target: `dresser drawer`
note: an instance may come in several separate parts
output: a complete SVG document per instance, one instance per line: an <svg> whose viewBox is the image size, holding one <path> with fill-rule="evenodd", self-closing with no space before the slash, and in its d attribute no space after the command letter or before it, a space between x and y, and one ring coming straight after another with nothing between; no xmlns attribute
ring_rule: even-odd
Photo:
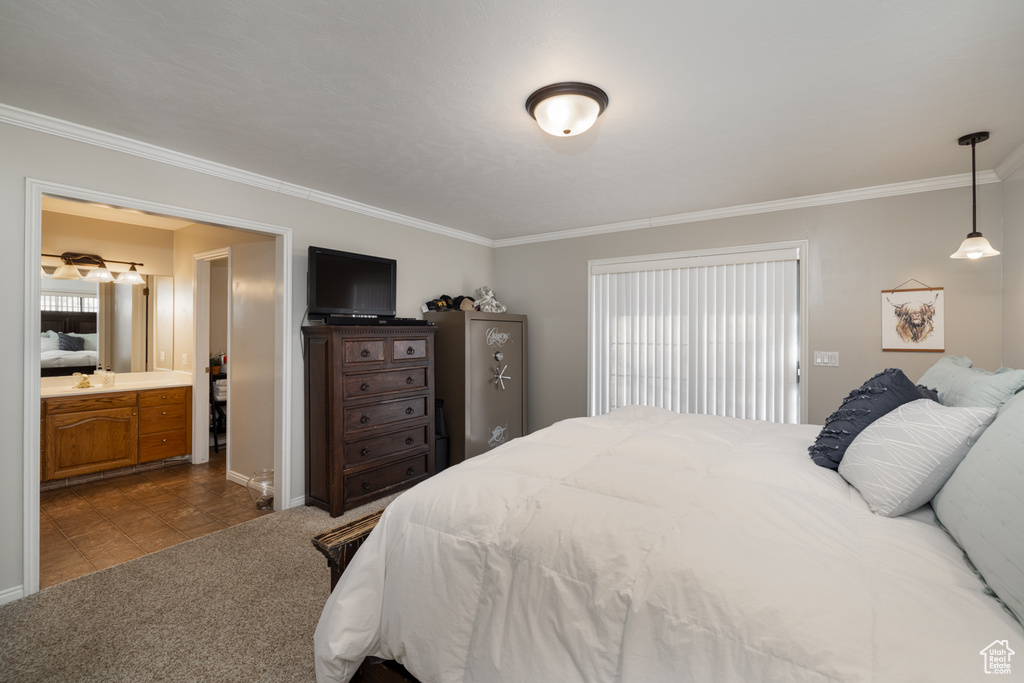
<svg viewBox="0 0 1024 683"><path fill-rule="evenodd" d="M393 340L392 357L393 361L416 360L422 360L427 358L427 340L424 338L416 338L414 339L397 339Z"/></svg>
<svg viewBox="0 0 1024 683"><path fill-rule="evenodd" d="M188 394L191 390L189 386L139 391L139 403L140 407L144 407L160 406L179 403L184 403Z"/></svg>
<svg viewBox="0 0 1024 683"><path fill-rule="evenodd" d="M427 367L413 367L404 370L388 371L346 376L344 380L344 398L349 399L398 391L422 389L427 385Z"/></svg>
<svg viewBox="0 0 1024 683"><path fill-rule="evenodd" d="M343 357L346 364L350 364L384 362L385 343L383 339L373 339L371 340L351 340L345 341L343 345L344 351Z"/></svg>
<svg viewBox="0 0 1024 683"><path fill-rule="evenodd" d="M347 500L368 496L379 497L386 489L409 485L427 476L427 460L429 456L425 453L418 456L402 460L358 473L345 476L345 495Z"/></svg>
<svg viewBox="0 0 1024 683"><path fill-rule="evenodd" d="M345 466L346 470L386 458L394 454L423 448L428 446L428 424L418 426L350 443L345 446Z"/></svg>
<svg viewBox="0 0 1024 683"><path fill-rule="evenodd" d="M427 398L423 396L388 401L367 405L346 408L344 412L344 426L346 433L359 430L372 429L386 425L427 416Z"/></svg>
<svg viewBox="0 0 1024 683"><path fill-rule="evenodd" d="M139 447L138 462L143 463L175 456L184 455L188 452L186 434L184 428L173 431L139 435Z"/></svg>
<svg viewBox="0 0 1024 683"><path fill-rule="evenodd" d="M186 403L178 403L140 408L140 417L139 430L140 434L148 434L181 429L184 430L186 426Z"/></svg>

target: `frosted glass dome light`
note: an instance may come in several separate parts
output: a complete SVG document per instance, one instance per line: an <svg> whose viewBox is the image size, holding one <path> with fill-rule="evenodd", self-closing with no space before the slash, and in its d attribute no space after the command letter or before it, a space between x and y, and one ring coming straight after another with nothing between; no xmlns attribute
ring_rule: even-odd
<svg viewBox="0 0 1024 683"><path fill-rule="evenodd" d="M981 233L971 233L961 244L957 252L951 255L950 258L960 258L975 259L986 257L1000 255L999 251L995 250Z"/></svg>
<svg viewBox="0 0 1024 683"><path fill-rule="evenodd" d="M544 131L558 137L567 137L577 135L589 129L608 105L608 96L603 90L590 84L574 82L566 82L546 86L534 92L526 101L526 109Z"/></svg>

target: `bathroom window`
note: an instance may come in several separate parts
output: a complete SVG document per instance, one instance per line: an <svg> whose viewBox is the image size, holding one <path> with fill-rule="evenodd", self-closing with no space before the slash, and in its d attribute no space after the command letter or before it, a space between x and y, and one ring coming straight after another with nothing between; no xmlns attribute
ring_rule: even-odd
<svg viewBox="0 0 1024 683"><path fill-rule="evenodd" d="M41 297L41 311L69 312L98 312L98 298L95 296L44 294Z"/></svg>

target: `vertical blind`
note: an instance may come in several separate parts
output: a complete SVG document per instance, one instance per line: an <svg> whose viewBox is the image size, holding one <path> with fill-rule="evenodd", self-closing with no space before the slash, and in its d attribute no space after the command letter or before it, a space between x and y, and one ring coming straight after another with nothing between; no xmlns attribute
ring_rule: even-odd
<svg viewBox="0 0 1024 683"><path fill-rule="evenodd" d="M589 414L598 415L624 405L658 406L682 413L695 413L794 423L799 422L800 408L799 376L800 339L799 248L791 248L715 255L654 257L643 260L591 262L589 330L590 387Z"/></svg>

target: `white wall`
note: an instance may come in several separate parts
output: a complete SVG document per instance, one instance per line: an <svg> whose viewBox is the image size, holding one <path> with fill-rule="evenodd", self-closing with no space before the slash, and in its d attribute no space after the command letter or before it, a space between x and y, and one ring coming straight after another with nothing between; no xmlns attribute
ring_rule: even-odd
<svg viewBox="0 0 1024 683"><path fill-rule="evenodd" d="M937 358L937 354L881 352L880 292L914 278L929 285L945 287L946 351L970 356L977 366L994 369L1000 365L1002 348L1001 257L972 262L947 258L971 229L971 188L962 188L525 245L500 247L495 254L495 284L498 297L512 312L530 315L529 423L531 431L565 418L586 415L587 367L587 262L592 259L805 239L809 241L809 331L808 350L839 351L840 367L805 367L809 391L809 421L820 424L849 391L885 367L901 367L915 381ZM997 183L978 187L979 228L998 250L1001 246L1001 188Z"/></svg>
<svg viewBox="0 0 1024 683"><path fill-rule="evenodd" d="M1004 237L1001 249L1002 255L998 258L1002 260L1003 276L1003 364L1009 367L1024 368L1024 166L1003 182L1003 225Z"/></svg>
<svg viewBox="0 0 1024 683"><path fill-rule="evenodd" d="M0 122L0 230L10 251L22 255L25 250L26 177L287 228L292 231L292 345L291 371L293 376L291 414L292 490L286 493L289 499L302 497L304 484L302 363L299 330L305 306L306 250L310 244L392 257L398 259L398 315L416 318L421 303L442 293L471 292L476 286L493 281L493 251L487 247L179 167ZM0 599L18 594L23 582L23 521L24 409L21 392L8 390L0 396L0 429L8 445L0 463ZM9 328L0 340L0 355L7 377L38 382L38 368L24 365L25 286L27 269L36 278L39 264L16 258L4 273L4 285L0 299L0 317Z"/></svg>

